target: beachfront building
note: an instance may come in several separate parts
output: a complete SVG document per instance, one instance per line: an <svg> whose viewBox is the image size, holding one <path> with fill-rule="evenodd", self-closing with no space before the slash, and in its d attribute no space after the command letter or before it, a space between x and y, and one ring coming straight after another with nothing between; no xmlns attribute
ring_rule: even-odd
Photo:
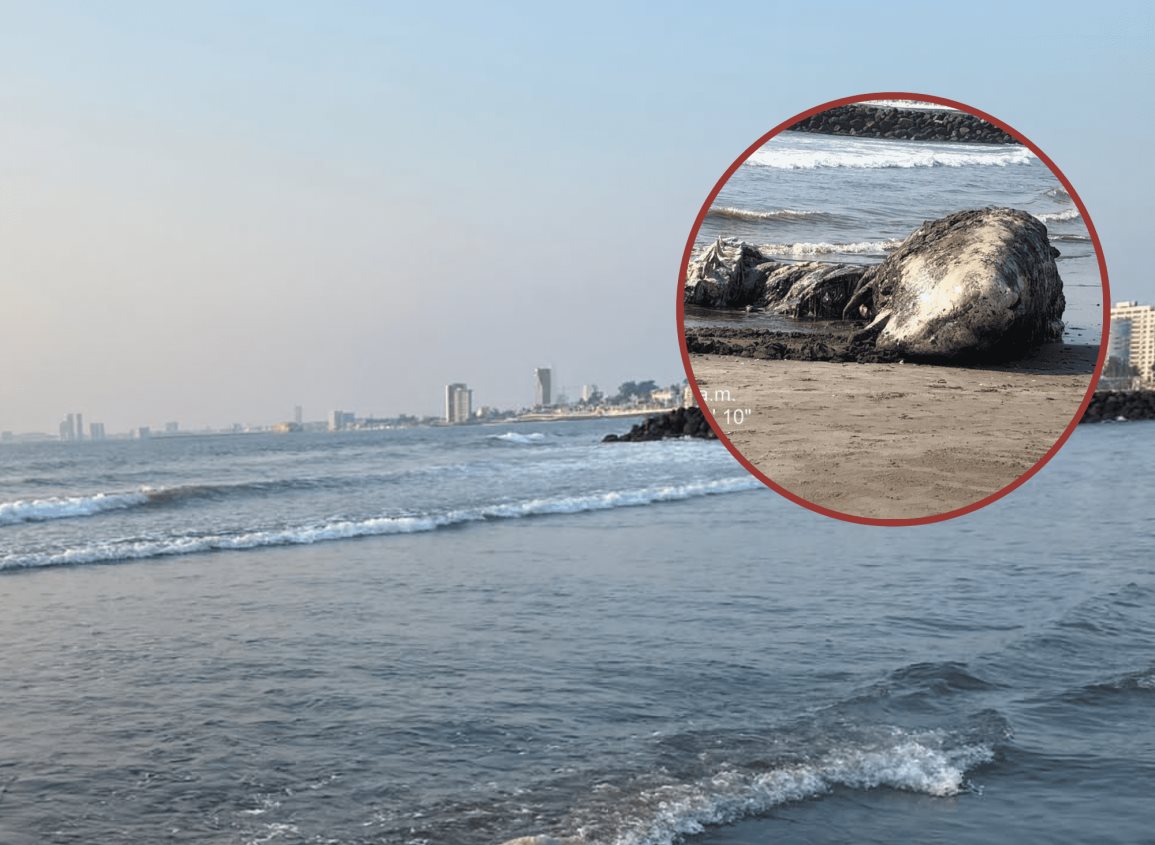
<svg viewBox="0 0 1155 845"><path fill-rule="evenodd" d="M552 403L552 396L551 383L552 373L550 368L537 368L534 370L535 380L535 406L540 407L549 407Z"/></svg>
<svg viewBox="0 0 1155 845"><path fill-rule="evenodd" d="M1133 301L1116 302L1111 310L1110 333L1108 356L1117 358L1121 363L1135 368L1141 385L1150 386L1155 382L1155 307Z"/></svg>
<svg viewBox="0 0 1155 845"><path fill-rule="evenodd" d="M444 418L446 423L455 424L467 422L472 414L472 391L463 383L455 383L445 386L445 414Z"/></svg>
<svg viewBox="0 0 1155 845"><path fill-rule="evenodd" d="M332 432L346 430L354 424L355 418L355 413L341 410L334 410L330 412L328 423L328 430Z"/></svg>

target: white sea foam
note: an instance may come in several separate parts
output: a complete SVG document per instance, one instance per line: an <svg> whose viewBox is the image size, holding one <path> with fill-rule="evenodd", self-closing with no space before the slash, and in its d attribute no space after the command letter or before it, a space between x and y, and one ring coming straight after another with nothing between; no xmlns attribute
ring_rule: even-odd
<svg viewBox="0 0 1155 845"><path fill-rule="evenodd" d="M334 520L309 526L221 534L172 536L158 539L118 540L89 544L53 551L9 554L0 558L0 570L122 561L181 555L220 550L244 550L271 546L302 545L361 537L426 532L449 526L488 520L518 518L541 515L569 514L673 501L760 488L761 484L749 475L716 480L616 491L597 492L584 495L505 502L429 515L385 516L359 520Z"/></svg>
<svg viewBox="0 0 1155 845"><path fill-rule="evenodd" d="M950 111L958 111L952 107L941 105L937 103L918 100L901 99L899 100L870 100L860 101L859 104L872 106L908 109Z"/></svg>
<svg viewBox="0 0 1155 845"><path fill-rule="evenodd" d="M743 209L734 207L716 206L710 208L709 215L752 221L802 219L825 216L825 212L815 211L803 211L788 209L780 209L768 211L760 211Z"/></svg>
<svg viewBox="0 0 1155 845"><path fill-rule="evenodd" d="M18 500L0 503L0 525L45 521L78 517L84 517L111 510L123 509L146 504L150 497L148 491L121 493L100 493L88 496L62 497L52 497L41 499Z"/></svg>
<svg viewBox="0 0 1155 845"><path fill-rule="evenodd" d="M797 256L838 253L845 254L881 254L896 249L903 243L899 240L887 240L850 243L830 243L824 242L814 243L768 244L758 246L759 251L765 254L777 254Z"/></svg>
<svg viewBox="0 0 1155 845"><path fill-rule="evenodd" d="M1058 222L1075 220L1081 217L1080 212L1076 209L1070 209L1059 212L1045 213L1033 215L1042 222Z"/></svg>
<svg viewBox="0 0 1155 845"><path fill-rule="evenodd" d="M990 745L974 744L950 748L945 746L946 733L939 731L908 732L895 728L888 739L875 743L851 744L833 750L809 762L759 771L725 769L705 778L650 788L624 799L612 811L600 806L594 811L601 822L613 815L611 835L599 830L595 838L583 835L580 820L576 832L568 832L556 839L540 836L540 842L577 843L607 842L616 845L671 845L684 837L702 833L709 826L732 823L743 818L762 815L785 803L817 798L840 786L858 789L891 788L941 797L953 796L967 790L966 772L975 766L993 760L994 752Z"/></svg>
<svg viewBox="0 0 1155 845"><path fill-rule="evenodd" d="M541 442L545 439L545 434L538 432L523 434L516 432L508 432L498 435L490 435L489 438L493 440L524 445L528 445Z"/></svg>
<svg viewBox="0 0 1155 845"><path fill-rule="evenodd" d="M1014 145L984 145L941 143L898 142L870 139L856 139L837 141L821 138L811 141L779 136L766 143L747 160L748 165L785 169L844 168L908 168L942 166L948 167L1025 165L1035 160L1033 153L1025 147Z"/></svg>

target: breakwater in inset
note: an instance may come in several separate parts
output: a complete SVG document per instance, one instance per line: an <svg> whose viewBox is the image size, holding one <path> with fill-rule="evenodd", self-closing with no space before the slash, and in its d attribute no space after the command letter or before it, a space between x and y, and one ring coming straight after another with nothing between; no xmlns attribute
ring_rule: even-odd
<svg viewBox="0 0 1155 845"><path fill-rule="evenodd" d="M790 130L825 134L918 141L948 141L991 144L1018 144L1017 140L1002 129L969 113L946 109L919 109L857 104L849 104L828 109L806 118L791 126Z"/></svg>

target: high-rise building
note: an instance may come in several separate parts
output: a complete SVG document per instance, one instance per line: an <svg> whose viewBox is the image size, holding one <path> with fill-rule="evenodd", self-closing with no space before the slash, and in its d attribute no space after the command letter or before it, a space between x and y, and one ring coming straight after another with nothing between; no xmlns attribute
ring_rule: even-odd
<svg viewBox="0 0 1155 845"><path fill-rule="evenodd" d="M105 427L103 423L94 422L89 424L90 436L91 441L102 441L106 438L105 431Z"/></svg>
<svg viewBox="0 0 1155 845"><path fill-rule="evenodd" d="M453 424L467 422L472 414L472 391L464 383L454 383L446 386L445 393L445 422Z"/></svg>
<svg viewBox="0 0 1155 845"><path fill-rule="evenodd" d="M330 412L328 426L329 431L341 431L346 430L353 425L355 418L355 413L338 410L334 410Z"/></svg>
<svg viewBox="0 0 1155 845"><path fill-rule="evenodd" d="M78 442L84 440L84 432L83 415L77 412L75 420L75 438Z"/></svg>
<svg viewBox="0 0 1155 845"><path fill-rule="evenodd" d="M298 426L302 425L303 421L303 409L301 405L295 405L294 408L293 420Z"/></svg>
<svg viewBox="0 0 1155 845"><path fill-rule="evenodd" d="M599 392L596 384L583 384L581 391L581 398L582 402L589 402L593 396L594 396Z"/></svg>
<svg viewBox="0 0 1155 845"><path fill-rule="evenodd" d="M68 413L63 421L59 425L59 439L62 441L73 441L76 439L75 418L75 414Z"/></svg>
<svg viewBox="0 0 1155 845"><path fill-rule="evenodd" d="M1148 384L1155 380L1155 307L1140 304L1134 301L1116 302L1111 311L1109 354L1136 368L1141 382ZM1126 358L1121 357L1125 348Z"/></svg>
<svg viewBox="0 0 1155 845"><path fill-rule="evenodd" d="M535 380L535 406L544 407L552 405L551 379L551 368L537 368L534 370Z"/></svg>

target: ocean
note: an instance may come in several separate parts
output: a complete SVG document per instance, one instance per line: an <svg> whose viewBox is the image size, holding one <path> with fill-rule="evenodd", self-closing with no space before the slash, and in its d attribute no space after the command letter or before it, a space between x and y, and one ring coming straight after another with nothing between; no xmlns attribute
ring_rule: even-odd
<svg viewBox="0 0 1155 845"><path fill-rule="evenodd" d="M753 482L718 442L600 443L632 422L621 419L351 433L156 438L152 441L6 445L0 449L0 726L0 840L8 845L191 843L487 845L538 833L571 842L627 845L879 842L1153 842L1150 800L1155 781L1155 591L1149 511L1155 467L1151 422L1082 426L1061 453L1019 491L976 513L940 524L900 529L841 524L791 504Z"/></svg>
<svg viewBox="0 0 1155 845"><path fill-rule="evenodd" d="M1025 146L871 139L784 131L753 153L722 188L696 235L695 246L699 249L721 236L761 245L764 253L780 256L783 261L878 263L922 223L965 209L1001 205L1030 212L1046 224L1053 246L1061 252L1057 262L1067 300L1065 342L1098 345L1102 326L1103 293L1093 243L1078 209L1049 168ZM796 330L800 325L779 315L720 312L687 306L686 325L735 325Z"/></svg>

